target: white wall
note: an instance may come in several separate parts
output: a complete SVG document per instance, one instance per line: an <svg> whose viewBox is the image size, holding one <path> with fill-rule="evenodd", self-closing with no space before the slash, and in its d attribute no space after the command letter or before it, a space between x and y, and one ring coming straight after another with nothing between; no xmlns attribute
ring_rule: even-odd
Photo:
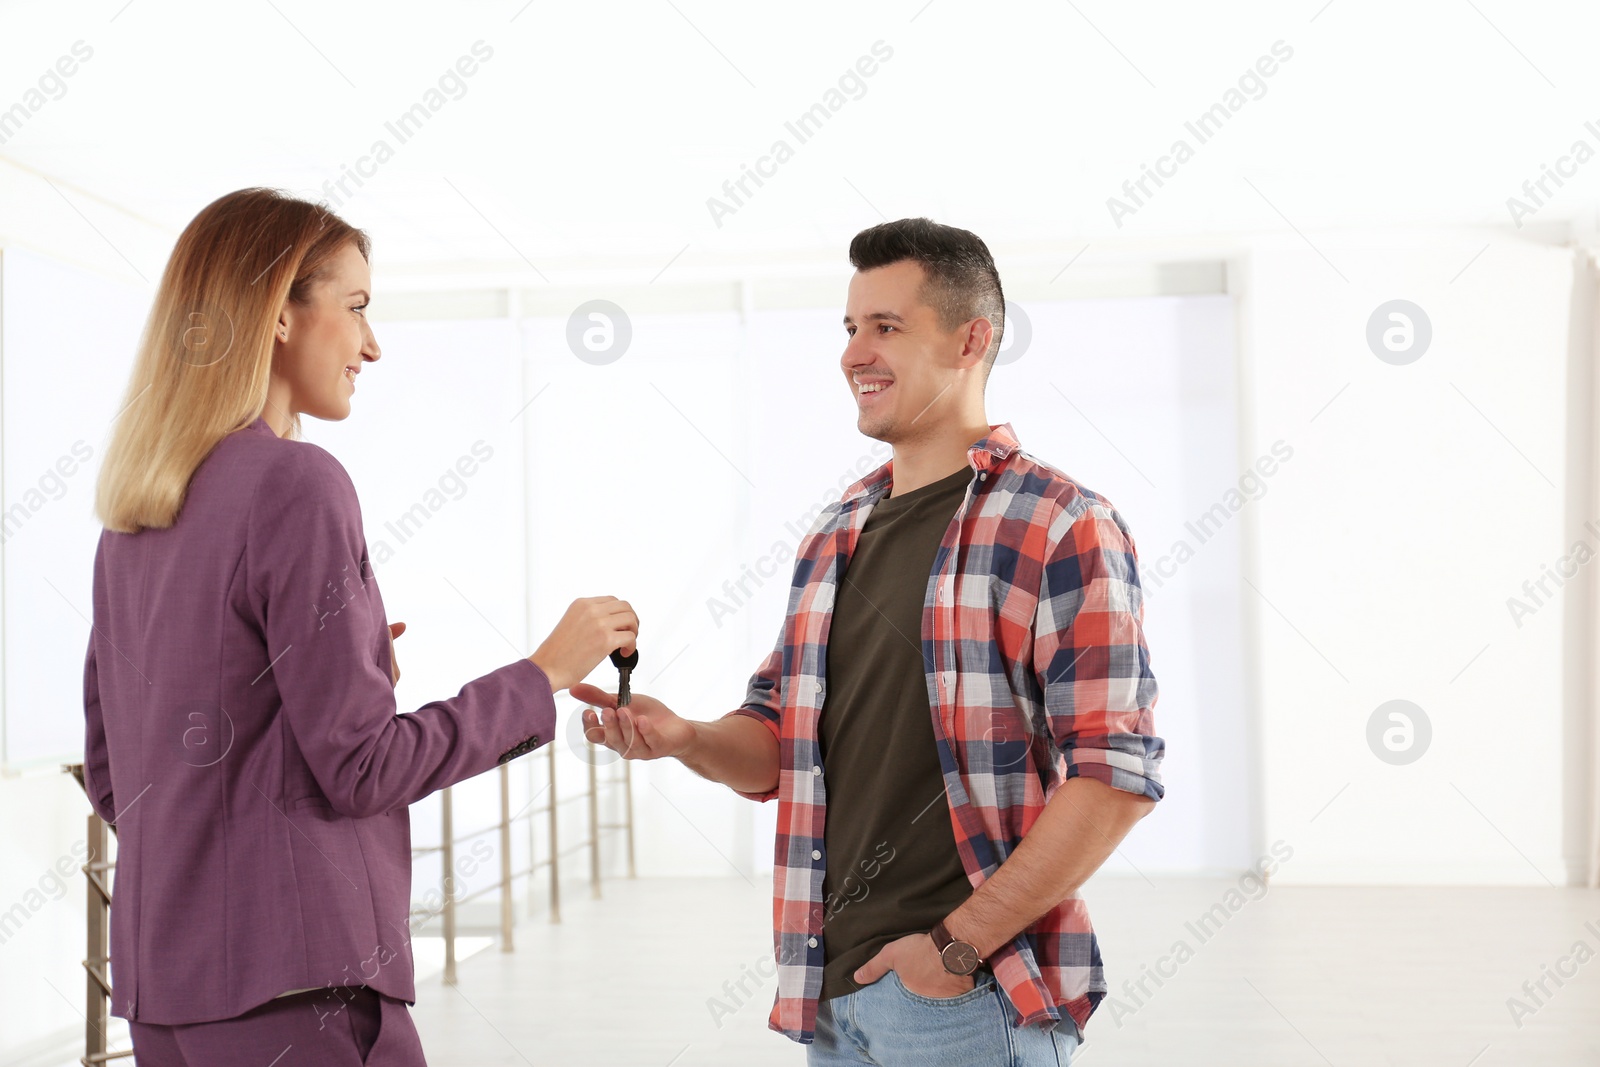
<svg viewBox="0 0 1600 1067"><path fill-rule="evenodd" d="M1575 253L1470 231L1422 234L1314 234L1315 250L1296 238L1254 244L1240 276L1247 452L1283 437L1297 450L1267 496L1251 508L1246 601L1252 609L1263 772L1265 841L1283 839L1296 849L1280 876L1286 882L1563 884L1563 832L1563 777L1565 612L1558 602L1515 624L1506 604L1578 537L1565 511L1569 435L1587 433L1567 412L1568 332ZM1379 360L1365 342L1367 319L1380 304L1397 297L1419 304L1432 322L1432 345L1418 361L1399 367ZM1367 721L1380 704L1395 699L1414 701L1432 724L1432 744L1417 761L1396 767L1379 759L1367 745Z"/></svg>
<svg viewBox="0 0 1600 1067"><path fill-rule="evenodd" d="M82 749L82 672L91 614L92 561L100 527L93 519L94 484L149 304L140 289L21 250L7 249L0 257L0 509L0 591L0 767L50 765Z"/></svg>

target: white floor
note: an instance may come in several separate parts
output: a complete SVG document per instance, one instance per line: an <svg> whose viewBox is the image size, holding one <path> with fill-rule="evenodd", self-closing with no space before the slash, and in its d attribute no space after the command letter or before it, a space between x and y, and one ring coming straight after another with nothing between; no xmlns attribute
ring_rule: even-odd
<svg viewBox="0 0 1600 1067"><path fill-rule="evenodd" d="M1076 1063L1099 1067L1380 1067L1384 1065L1595 1067L1600 1056L1600 891L1536 889L1352 889L1275 887L1258 901L1226 896L1233 880L1102 878L1087 893L1101 938L1112 995L1094 1016ZM804 1050L765 1028L775 983L750 975L770 950L770 887L734 879L608 881L601 902L576 886L566 892L562 925L521 918L514 954L490 947L461 962L458 987L445 987L437 974L419 982L415 1016L433 1067L516 1065L631 1065L650 1066L801 1064ZM1189 925L1220 902L1226 919L1199 934ZM1507 1001L1515 996L1532 1012L1514 1020ZM724 988L741 980L751 997ZM737 1010L713 1012L713 997ZM1123 986L1145 974L1143 989Z"/></svg>

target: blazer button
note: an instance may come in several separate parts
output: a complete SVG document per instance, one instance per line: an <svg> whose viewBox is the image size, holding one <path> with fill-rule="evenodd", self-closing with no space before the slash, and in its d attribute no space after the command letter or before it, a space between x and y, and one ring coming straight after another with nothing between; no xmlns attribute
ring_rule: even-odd
<svg viewBox="0 0 1600 1067"><path fill-rule="evenodd" d="M503 764L530 752L537 748L540 742L538 735L532 735L512 748L503 753L497 760L497 764Z"/></svg>

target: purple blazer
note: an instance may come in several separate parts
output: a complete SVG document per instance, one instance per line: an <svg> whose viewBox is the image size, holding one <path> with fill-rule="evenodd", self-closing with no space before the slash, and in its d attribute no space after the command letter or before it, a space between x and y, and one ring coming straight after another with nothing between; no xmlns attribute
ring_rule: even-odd
<svg viewBox="0 0 1600 1067"><path fill-rule="evenodd" d="M232 1018L290 990L359 983L410 1003L415 999L409 924L411 868L408 804L548 742L555 729L554 699L545 673L523 658L470 682L454 697L397 715L386 614L370 567L355 488L339 461L315 444L279 438L262 418L223 439L194 473L181 514L172 528L128 534L102 530L93 568L93 628L85 663L85 780L95 810L119 829L111 929L114 1015L151 1024L181 1024Z"/></svg>

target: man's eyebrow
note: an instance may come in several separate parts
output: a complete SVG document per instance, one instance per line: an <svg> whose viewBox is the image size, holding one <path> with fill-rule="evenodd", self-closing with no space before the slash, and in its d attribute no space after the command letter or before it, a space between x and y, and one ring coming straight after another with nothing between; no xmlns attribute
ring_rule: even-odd
<svg viewBox="0 0 1600 1067"><path fill-rule="evenodd" d="M879 311L870 313L864 316L864 321L888 321L903 324L907 321L892 311ZM843 315L843 323L848 326L854 322L848 314Z"/></svg>

